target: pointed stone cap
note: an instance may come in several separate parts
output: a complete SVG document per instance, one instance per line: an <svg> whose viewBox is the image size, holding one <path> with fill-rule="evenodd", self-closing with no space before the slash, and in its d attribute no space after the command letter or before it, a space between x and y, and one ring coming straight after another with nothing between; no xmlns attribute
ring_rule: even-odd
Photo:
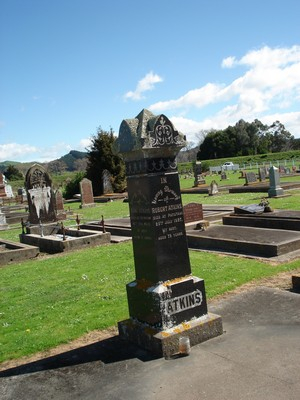
<svg viewBox="0 0 300 400"><path fill-rule="evenodd" d="M167 157L174 157L186 144L186 137L181 133L176 130L170 120L163 114L156 116L149 111L150 110L143 109L135 118L122 120L119 131L119 136L116 142L116 151L122 153L126 161L127 160L134 160L146 158Z"/></svg>

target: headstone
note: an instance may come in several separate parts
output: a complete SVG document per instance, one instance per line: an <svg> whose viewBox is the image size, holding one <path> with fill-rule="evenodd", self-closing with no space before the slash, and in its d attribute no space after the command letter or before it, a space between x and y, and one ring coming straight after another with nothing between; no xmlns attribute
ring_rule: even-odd
<svg viewBox="0 0 300 400"><path fill-rule="evenodd" d="M66 219L66 213L64 209L64 205L63 196L60 190L56 190L55 195L56 214L58 220L61 220Z"/></svg>
<svg viewBox="0 0 300 400"><path fill-rule="evenodd" d="M203 220L203 209L202 204L198 203L189 203L183 207L184 220L185 224L192 222L200 221Z"/></svg>
<svg viewBox="0 0 300 400"><path fill-rule="evenodd" d="M205 184L205 180L203 176L202 175L202 171L201 162L199 161L197 161L193 163L194 177L194 187L197 187L198 185Z"/></svg>
<svg viewBox="0 0 300 400"><path fill-rule="evenodd" d="M261 182L262 182L266 180L266 173L265 168L259 168L258 172L259 176L260 183Z"/></svg>
<svg viewBox="0 0 300 400"><path fill-rule="evenodd" d="M0 209L0 230L6 230L8 228L8 224L6 222L6 217L4 213L2 213L1 207Z"/></svg>
<svg viewBox="0 0 300 400"><path fill-rule="evenodd" d="M82 208L86 207L90 207L95 206L93 192L92 183L89 179L85 178L80 181L81 205Z"/></svg>
<svg viewBox="0 0 300 400"><path fill-rule="evenodd" d="M255 173L253 172L246 172L245 177L245 185L248 185L252 183L256 183L257 182L257 178Z"/></svg>
<svg viewBox="0 0 300 400"><path fill-rule="evenodd" d="M277 168L273 166L269 169L269 178L270 184L268 192L269 197L274 197L283 195L284 193L283 189L280 186L280 178L278 168Z"/></svg>
<svg viewBox="0 0 300 400"><path fill-rule="evenodd" d="M25 183L26 187L28 204L29 214L29 221L31 224L35 224L52 222L56 221L55 204L55 200L54 193L52 189L52 182L49 175L46 171L42 166L38 164L34 164L27 172L25 179Z"/></svg>
<svg viewBox="0 0 300 400"><path fill-rule="evenodd" d="M213 179L210 185L209 192L209 196L213 196L219 193L218 189L218 185L216 181L214 180Z"/></svg>
<svg viewBox="0 0 300 400"><path fill-rule="evenodd" d="M227 176L226 172L222 172L221 175L221 180L227 180Z"/></svg>
<svg viewBox="0 0 300 400"><path fill-rule="evenodd" d="M1 172L0 174L0 198L2 197L6 197L5 183L5 179L3 174Z"/></svg>
<svg viewBox="0 0 300 400"><path fill-rule="evenodd" d="M160 356L169 356L178 352L179 336L189 336L192 345L223 333L221 318L207 312L205 289L203 279L192 276L188 250L176 159L176 155L186 142L184 136L175 130L170 120L164 115L155 116L149 110L142 110L136 118L122 121L118 139L116 144L125 161L134 257L136 279L127 285L127 294L130 319L118 323L120 338L134 342Z"/></svg>
<svg viewBox="0 0 300 400"><path fill-rule="evenodd" d="M245 179L246 175L246 171L242 170L241 169L240 174L241 174L239 178L244 179Z"/></svg>
<svg viewBox="0 0 300 400"><path fill-rule="evenodd" d="M106 169L104 171L103 169L102 176L103 194L109 194L113 193L113 189L111 180L111 176L110 172Z"/></svg>
<svg viewBox="0 0 300 400"><path fill-rule="evenodd" d="M27 198L27 196L25 188L19 188L17 192L18 201L21 203L26 202Z"/></svg>

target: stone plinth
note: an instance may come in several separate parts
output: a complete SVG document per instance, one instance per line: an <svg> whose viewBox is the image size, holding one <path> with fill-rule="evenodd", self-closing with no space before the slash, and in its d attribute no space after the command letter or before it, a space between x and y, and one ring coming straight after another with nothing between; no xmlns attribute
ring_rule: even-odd
<svg viewBox="0 0 300 400"><path fill-rule="evenodd" d="M179 338L183 336L190 338L190 345L193 346L218 336L223 333L222 321L221 317L215 314L209 313L198 319L197 318L180 324L169 329L163 330L150 326L148 326L134 319L128 319L119 323L118 325L119 333L121 337L142 347L148 350L156 356L168 358L179 353Z"/></svg>

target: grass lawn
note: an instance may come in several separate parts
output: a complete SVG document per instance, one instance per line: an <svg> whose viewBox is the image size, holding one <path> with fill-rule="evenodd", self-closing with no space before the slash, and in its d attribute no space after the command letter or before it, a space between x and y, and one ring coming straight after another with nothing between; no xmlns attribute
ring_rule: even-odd
<svg viewBox="0 0 300 400"><path fill-rule="evenodd" d="M44 255L32 260L13 264L0 268L0 362L45 350L79 337L85 333L97 329L105 329L128 317L126 290L125 285L135 279L132 242L102 246L52 256ZM193 275L204 278L208 299L223 293L250 281L300 267L300 261L277 265L262 262L252 259L190 251L190 257ZM74 212L74 220L78 212L82 221L101 219L101 214L106 218L129 216L128 203L116 201L109 203L99 203L95 208L79 209L79 203L72 203L67 206ZM182 195L183 204L193 201L205 204L248 204L255 203L266 194L249 193L247 194L223 194L211 197L204 195ZM300 190L290 191L291 196L270 201L273 208L290 209L299 209ZM18 241L18 235L22 230L17 224L13 229L0 232L0 238Z"/></svg>

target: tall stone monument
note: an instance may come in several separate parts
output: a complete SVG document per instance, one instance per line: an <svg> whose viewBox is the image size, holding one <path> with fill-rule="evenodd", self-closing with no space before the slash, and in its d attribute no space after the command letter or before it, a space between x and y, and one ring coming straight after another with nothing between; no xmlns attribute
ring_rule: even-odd
<svg viewBox="0 0 300 400"><path fill-rule="evenodd" d="M28 205L29 211L29 221L31 224L48 223L56 221L55 203L55 198L54 193L52 189L52 182L50 176L42 166L38 164L35 164L27 171L25 179L25 183L27 194Z"/></svg>
<svg viewBox="0 0 300 400"><path fill-rule="evenodd" d="M183 215L183 211L176 160L176 156L180 149L186 145L185 137L175 129L169 119L164 115L155 116L149 110L142 110L136 118L122 121L117 142L118 151L122 154L125 162L132 234L136 279L127 285L127 294L130 318L119 323L119 333L122 338L133 342L159 356L170 356L178 351L179 337L184 336L189 337L191 346L223 333L221 317L208 313L203 279L193 276L191 270Z"/></svg>
<svg viewBox="0 0 300 400"><path fill-rule="evenodd" d="M273 166L269 169L269 178L270 184L268 192L269 197L272 197L281 196L284 194L284 190L280 187L280 177L278 168L277 168Z"/></svg>

